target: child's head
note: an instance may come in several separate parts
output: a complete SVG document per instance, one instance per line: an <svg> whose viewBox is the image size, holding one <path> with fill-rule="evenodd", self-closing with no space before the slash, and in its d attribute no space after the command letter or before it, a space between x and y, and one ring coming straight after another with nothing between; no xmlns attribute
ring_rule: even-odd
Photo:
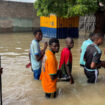
<svg viewBox="0 0 105 105"><path fill-rule="evenodd" d="M59 44L59 40L55 38L51 38L49 41L49 46L52 52L56 53L59 52L60 45Z"/></svg>
<svg viewBox="0 0 105 105"><path fill-rule="evenodd" d="M100 45L103 43L104 35L100 33L95 33L93 37L93 40L95 44Z"/></svg>
<svg viewBox="0 0 105 105"><path fill-rule="evenodd" d="M68 37L66 39L66 44L69 49L73 48L74 46L74 42L72 38Z"/></svg>
<svg viewBox="0 0 105 105"><path fill-rule="evenodd" d="M33 33L34 36L37 41L41 41L42 39L42 32L39 28L37 31L36 29Z"/></svg>

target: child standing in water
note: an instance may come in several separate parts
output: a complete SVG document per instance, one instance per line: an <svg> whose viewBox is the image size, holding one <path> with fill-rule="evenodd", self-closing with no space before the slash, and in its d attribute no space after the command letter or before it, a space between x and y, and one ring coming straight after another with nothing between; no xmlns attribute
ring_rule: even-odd
<svg viewBox="0 0 105 105"><path fill-rule="evenodd" d="M50 39L49 44L49 50L46 51L43 59L42 66L42 70L41 75L40 77L43 89L45 93L45 96L48 98L55 98L57 93L56 94L57 86L56 88L57 76L57 66L58 64L55 56L56 55L54 54L59 52L59 40L55 38L51 38L53 39Z"/></svg>
<svg viewBox="0 0 105 105"><path fill-rule="evenodd" d="M66 47L64 48L63 49L61 53L60 63L59 68L62 72L62 77L61 75L60 80L66 81L70 81L71 84L75 83L74 82L72 75L72 56L71 49L73 48L74 44L74 42L72 38L66 38Z"/></svg>
<svg viewBox="0 0 105 105"><path fill-rule="evenodd" d="M88 46L85 53L84 58L84 59L86 63L84 69L85 74L88 79L87 82L90 83L96 83L99 72L98 70L100 67L105 65L105 62L104 61L100 61L101 55L102 54L100 48L99 47L103 42L103 35L99 33L95 33L97 34L94 34L93 41L94 43Z"/></svg>
<svg viewBox="0 0 105 105"><path fill-rule="evenodd" d="M89 39L84 41L82 44L80 52L81 53L80 58L80 66L84 67L85 66L84 55L87 47L91 44L93 44L93 35L95 34L91 33L90 32Z"/></svg>
<svg viewBox="0 0 105 105"><path fill-rule="evenodd" d="M32 42L30 46L30 54L29 55L31 63L32 70L34 75L34 79L37 80L39 80L40 75L41 71L41 62L42 58L44 55L45 51L47 47L47 43L44 44L44 48L41 52L39 42L41 41L43 36L42 37L42 33L40 29L38 30L36 30L33 34L35 38L34 37L34 41L33 39Z"/></svg>

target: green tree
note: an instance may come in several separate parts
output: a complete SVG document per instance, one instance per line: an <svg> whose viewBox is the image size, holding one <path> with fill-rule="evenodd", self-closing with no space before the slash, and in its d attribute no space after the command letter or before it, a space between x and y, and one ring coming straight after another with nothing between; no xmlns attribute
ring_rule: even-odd
<svg viewBox="0 0 105 105"><path fill-rule="evenodd" d="M105 33L105 5L104 7L105 3L105 0L36 0L36 3L35 1L34 6L37 11L37 15L40 16L47 16L51 14L51 13L54 14L59 17L63 17L66 18L74 16L83 16L87 14L90 15L95 15L96 17L96 23L95 30L93 31L98 32Z"/></svg>

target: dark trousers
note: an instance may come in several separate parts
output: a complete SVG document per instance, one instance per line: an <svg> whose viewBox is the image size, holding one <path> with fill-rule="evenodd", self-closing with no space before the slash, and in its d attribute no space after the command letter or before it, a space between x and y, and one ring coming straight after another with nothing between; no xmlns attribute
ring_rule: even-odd
<svg viewBox="0 0 105 105"><path fill-rule="evenodd" d="M85 68L84 70L85 74L88 80L86 81L89 83L96 83L99 73L99 71L98 70L92 71L87 71Z"/></svg>
<svg viewBox="0 0 105 105"><path fill-rule="evenodd" d="M56 98L57 95L55 91L54 93L45 93L45 97L48 98Z"/></svg>

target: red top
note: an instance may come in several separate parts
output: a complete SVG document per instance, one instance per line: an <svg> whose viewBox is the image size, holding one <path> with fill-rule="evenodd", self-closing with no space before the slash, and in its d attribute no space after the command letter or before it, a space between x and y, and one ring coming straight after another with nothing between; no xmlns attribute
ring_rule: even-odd
<svg viewBox="0 0 105 105"><path fill-rule="evenodd" d="M71 51L67 48L63 48L62 53L61 51L61 55L60 62L59 69L61 69L62 65L67 64L72 64L72 55Z"/></svg>

